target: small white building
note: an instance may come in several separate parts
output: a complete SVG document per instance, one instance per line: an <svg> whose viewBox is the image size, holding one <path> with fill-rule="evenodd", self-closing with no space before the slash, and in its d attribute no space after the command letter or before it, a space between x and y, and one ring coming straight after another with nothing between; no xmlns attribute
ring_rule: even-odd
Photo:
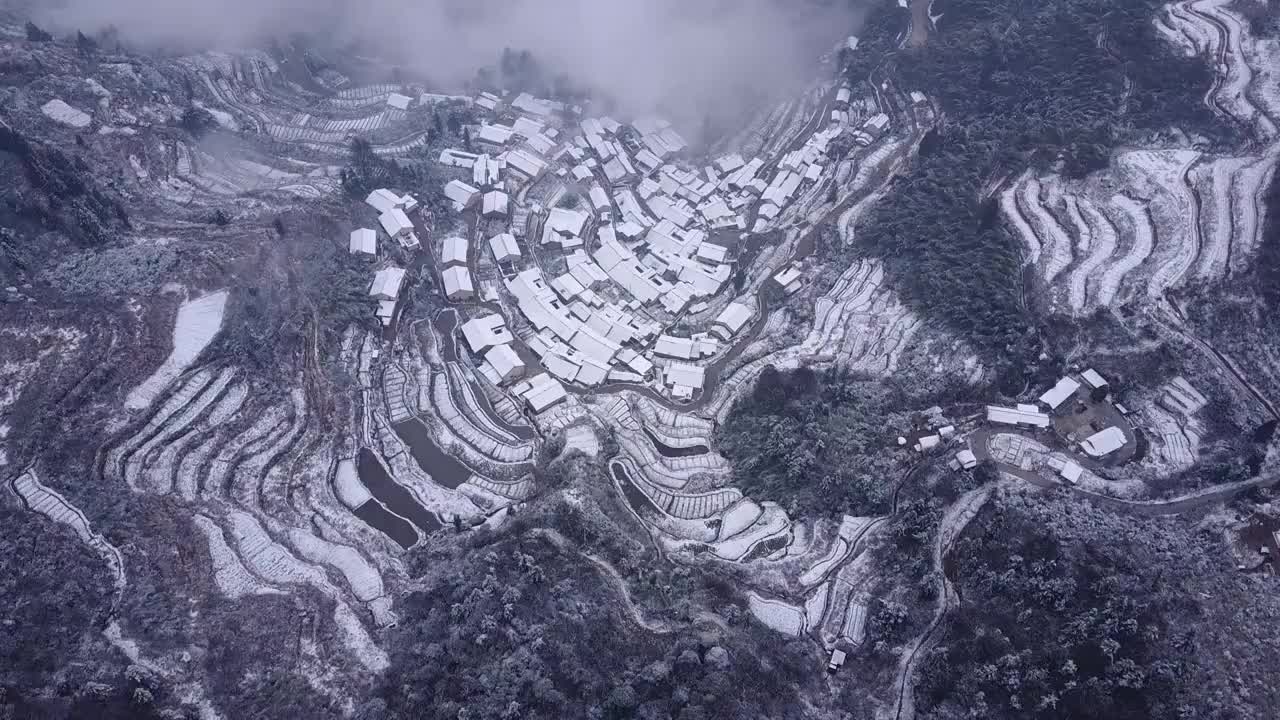
<svg viewBox="0 0 1280 720"><path fill-rule="evenodd" d="M1115 426L1111 426L1092 435L1081 443L1082 448L1089 456L1097 458L1103 457L1123 447L1125 443L1125 435L1121 428Z"/></svg>
<svg viewBox="0 0 1280 720"><path fill-rule="evenodd" d="M676 398L687 399L692 397L694 392L702 390L705 380L705 368L685 363L670 363L663 368L664 383L672 388L672 393Z"/></svg>
<svg viewBox="0 0 1280 720"><path fill-rule="evenodd" d="M476 188L466 183L459 180L453 180L445 185L444 192L446 198L450 200L456 210L462 211L479 195L480 191Z"/></svg>
<svg viewBox="0 0 1280 720"><path fill-rule="evenodd" d="M733 302L728 305L714 321L710 332L723 340L728 340L741 331L753 315L752 307L739 302Z"/></svg>
<svg viewBox="0 0 1280 720"><path fill-rule="evenodd" d="M393 239L398 239L409 236L413 231L413 224L402 209L398 207L393 207L392 209L380 215L379 220L385 232Z"/></svg>
<svg viewBox="0 0 1280 720"><path fill-rule="evenodd" d="M474 185L478 187L492 187L498 185L501 180L501 170L505 163L482 153L475 161L472 167Z"/></svg>
<svg viewBox="0 0 1280 720"><path fill-rule="evenodd" d="M774 279L787 295L795 292L801 287L802 275L799 269L793 264L786 267L786 268L775 275Z"/></svg>
<svg viewBox="0 0 1280 720"><path fill-rule="evenodd" d="M960 468L967 470L974 469L978 464L976 456L970 449L967 448L956 453L955 459Z"/></svg>
<svg viewBox="0 0 1280 720"><path fill-rule="evenodd" d="M1064 402L1073 396L1076 391L1080 386L1079 382L1069 377L1064 377L1059 380L1055 386L1041 395L1039 400L1046 405L1052 410L1056 410Z"/></svg>
<svg viewBox="0 0 1280 720"><path fill-rule="evenodd" d="M539 413L567 399L567 394L562 385L545 372L534 377L520 382L512 388L513 392L524 400L533 412Z"/></svg>
<svg viewBox="0 0 1280 720"><path fill-rule="evenodd" d="M495 190L487 193L483 196L482 209L483 216L490 219L499 218L505 218L509 212L509 196L504 192Z"/></svg>
<svg viewBox="0 0 1280 720"><path fill-rule="evenodd" d="M941 442L940 436L936 435L929 435L919 438L914 448L917 452L925 453L939 446Z"/></svg>
<svg viewBox="0 0 1280 720"><path fill-rule="evenodd" d="M377 272L371 285L369 294L378 300L395 301L399 295L405 275L405 270L401 268L389 267Z"/></svg>
<svg viewBox="0 0 1280 720"><path fill-rule="evenodd" d="M373 229L361 228L351 232L350 236L349 251L352 254L357 254L376 255L377 247L376 233Z"/></svg>
<svg viewBox="0 0 1280 720"><path fill-rule="evenodd" d="M1089 368L1082 373L1081 376L1085 382L1091 388L1095 389L1108 387L1108 383L1095 369Z"/></svg>
<svg viewBox="0 0 1280 720"><path fill-rule="evenodd" d="M467 239L459 236L452 236L444 239L442 251L442 262L444 266L459 265L466 265L468 257L469 244Z"/></svg>
<svg viewBox="0 0 1280 720"><path fill-rule="evenodd" d="M506 325L505 319L500 315L495 313L472 319L461 325L460 329L467 344L474 353L482 355L494 347L511 344L513 337Z"/></svg>
<svg viewBox="0 0 1280 720"><path fill-rule="evenodd" d="M1069 460L1064 462L1058 472L1063 479L1072 484L1078 484L1083 474L1083 470L1082 466L1075 462Z"/></svg>
<svg viewBox="0 0 1280 720"><path fill-rule="evenodd" d="M658 337L654 350L654 354L664 357L687 360L696 357L695 344L692 339L679 337L664 334Z"/></svg>
<svg viewBox="0 0 1280 720"><path fill-rule="evenodd" d="M524 375L527 369L523 361L510 345L497 345L484 356L484 362L491 370L491 375L497 378L499 383L507 383L518 379Z"/></svg>
<svg viewBox="0 0 1280 720"><path fill-rule="evenodd" d="M517 243L516 238L510 233L501 233L491 237L488 241L496 262L510 262L521 259L522 255Z"/></svg>
<svg viewBox="0 0 1280 720"><path fill-rule="evenodd" d="M475 296L475 291L471 276L466 267L454 266L445 269L442 273L442 277L446 297L454 301L469 300Z"/></svg>
<svg viewBox="0 0 1280 720"><path fill-rule="evenodd" d="M1038 411L1032 405L1029 411L1025 405L1017 408L1008 408L997 406L986 406L988 422L1007 425L1046 428L1051 424L1051 418L1046 414Z"/></svg>
<svg viewBox="0 0 1280 720"><path fill-rule="evenodd" d="M846 663L846 653L842 650L838 649L834 649L830 657L828 665L828 672L834 673L840 669Z"/></svg>
<svg viewBox="0 0 1280 720"><path fill-rule="evenodd" d="M385 213L400 206L401 202L401 197L388 189L384 188L380 188L372 191L366 199L365 203L372 207L380 214Z"/></svg>

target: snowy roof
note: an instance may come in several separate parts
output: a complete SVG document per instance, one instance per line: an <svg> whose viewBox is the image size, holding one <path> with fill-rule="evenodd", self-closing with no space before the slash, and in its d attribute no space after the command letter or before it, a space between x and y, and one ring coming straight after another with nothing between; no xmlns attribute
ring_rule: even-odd
<svg viewBox="0 0 1280 720"><path fill-rule="evenodd" d="M1099 388L1107 386L1107 382L1097 371L1092 368L1089 368L1082 373L1081 376L1088 385L1093 388Z"/></svg>
<svg viewBox="0 0 1280 720"><path fill-rule="evenodd" d="M92 122L91 116L59 99L55 98L44 104L41 108L42 113L52 120L79 129L87 128Z"/></svg>
<svg viewBox="0 0 1280 720"><path fill-rule="evenodd" d="M501 180L501 170L506 163L483 153L475 161L472 166L473 174L473 182L478 186L488 186L495 185Z"/></svg>
<svg viewBox="0 0 1280 720"><path fill-rule="evenodd" d="M376 233L373 229L361 228L353 231L350 235L349 253L376 254Z"/></svg>
<svg viewBox="0 0 1280 720"><path fill-rule="evenodd" d="M553 108L552 104L548 101L536 98L527 93L522 93L511 103L512 107L518 110L539 116L546 116L551 114Z"/></svg>
<svg viewBox="0 0 1280 720"><path fill-rule="evenodd" d="M455 236L444 238L442 254L442 263L447 266L456 264L465 265L467 261L468 255L469 244L466 238Z"/></svg>
<svg viewBox="0 0 1280 720"><path fill-rule="evenodd" d="M405 270L401 268L389 267L376 273L370 289L370 296L385 300L394 300L398 297L405 275Z"/></svg>
<svg viewBox="0 0 1280 720"><path fill-rule="evenodd" d="M401 198L393 192L385 188L380 188L372 191L365 201L369 205L375 209L379 214L387 212L395 208L401 204Z"/></svg>
<svg viewBox="0 0 1280 720"><path fill-rule="evenodd" d="M544 123L533 120L523 117L517 117L512 126L513 131L527 138L532 137L541 133L544 127Z"/></svg>
<svg viewBox="0 0 1280 720"><path fill-rule="evenodd" d="M485 216L506 215L509 209L509 197L505 192L499 191L490 191L483 196L483 213Z"/></svg>
<svg viewBox="0 0 1280 720"><path fill-rule="evenodd" d="M452 180L444 187L444 193L447 198L454 203L455 208L460 210L466 207L479 192L477 188L459 180Z"/></svg>
<svg viewBox="0 0 1280 720"><path fill-rule="evenodd" d="M611 209L612 205L608 195L600 185L593 185L589 192L589 200L593 208L598 212Z"/></svg>
<svg viewBox="0 0 1280 720"><path fill-rule="evenodd" d="M465 298L474 294L474 286L469 272L466 267L454 266L445 269L442 273L446 296L452 299Z"/></svg>
<svg viewBox="0 0 1280 720"><path fill-rule="evenodd" d="M671 363L663 369L667 385L680 386L693 389L701 389L705 380L705 368L685 363Z"/></svg>
<svg viewBox="0 0 1280 720"><path fill-rule="evenodd" d="M513 387L513 391L525 400L535 412L540 412L566 399L567 395L562 385L547 374L543 373L519 383Z"/></svg>
<svg viewBox="0 0 1280 720"><path fill-rule="evenodd" d="M471 350L478 354L482 354L493 347L512 343L512 336L506 326L504 318L496 313L475 318L461 325L461 329L463 336Z"/></svg>
<svg viewBox="0 0 1280 720"><path fill-rule="evenodd" d="M454 167L463 168L472 168L477 160L480 156L476 154L454 149L445 149L441 153L438 159L440 163Z"/></svg>
<svg viewBox="0 0 1280 720"><path fill-rule="evenodd" d="M1111 426L1092 435L1080 444L1086 453L1093 457L1103 457L1123 447L1125 443L1125 434L1119 427Z"/></svg>
<svg viewBox="0 0 1280 720"><path fill-rule="evenodd" d="M1048 415L1037 411L1029 411L1021 409L992 406L986 406L988 422L1011 425L1028 425L1038 427L1048 427L1051 421Z"/></svg>
<svg viewBox="0 0 1280 720"><path fill-rule="evenodd" d="M1057 409L1061 404L1072 396L1080 386L1079 382L1069 377L1062 377L1054 387L1042 394L1039 398L1040 402L1044 403L1051 409Z"/></svg>
<svg viewBox="0 0 1280 720"><path fill-rule="evenodd" d="M516 149L506 153L505 158L509 168L531 178L535 177L545 170L547 166L545 161L522 149Z"/></svg>
<svg viewBox="0 0 1280 720"><path fill-rule="evenodd" d="M727 248L717 244L704 242L699 245L696 255L699 259L713 263L721 263L725 262L727 255Z"/></svg>
<svg viewBox="0 0 1280 720"><path fill-rule="evenodd" d="M799 282L801 275L800 270L793 265L789 266L774 276L775 281L783 287L789 289Z"/></svg>
<svg viewBox="0 0 1280 720"><path fill-rule="evenodd" d="M488 241L497 262L503 262L518 259L522 256L514 236L509 233L501 233L492 237Z"/></svg>
<svg viewBox="0 0 1280 720"><path fill-rule="evenodd" d="M564 208L551 208L546 225L555 232L577 236L581 235L588 219L587 215L581 212Z"/></svg>
<svg viewBox="0 0 1280 720"><path fill-rule="evenodd" d="M498 378L506 381L523 374L526 368L524 363L516 352L508 345L498 345L485 355L485 363L492 367Z"/></svg>
<svg viewBox="0 0 1280 720"><path fill-rule="evenodd" d="M1068 460L1064 462L1059 470L1059 475L1068 481L1074 483L1078 482L1083 473L1083 468L1076 462Z"/></svg>
<svg viewBox="0 0 1280 720"><path fill-rule="evenodd" d="M734 302L726 306L719 316L715 319L714 323L723 327L732 335L740 331L754 314L752 308L742 303Z"/></svg>
<svg viewBox="0 0 1280 720"><path fill-rule="evenodd" d="M695 355L694 343L691 339L672 336L663 334L659 336L654 349L655 355L680 359L692 359Z"/></svg>
<svg viewBox="0 0 1280 720"><path fill-rule="evenodd" d="M398 238L412 232L413 226L406 214L398 207L394 207L390 210L385 212L380 215L379 220L385 232L393 238Z"/></svg>
<svg viewBox="0 0 1280 720"><path fill-rule="evenodd" d="M482 126L476 136L477 141L501 146L509 142L513 134L513 129L504 126L487 124Z"/></svg>

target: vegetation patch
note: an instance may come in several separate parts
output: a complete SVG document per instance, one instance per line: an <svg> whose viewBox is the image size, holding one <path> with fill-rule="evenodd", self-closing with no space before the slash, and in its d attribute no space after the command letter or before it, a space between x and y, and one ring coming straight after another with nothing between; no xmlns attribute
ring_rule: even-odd
<svg viewBox="0 0 1280 720"><path fill-rule="evenodd" d="M906 421L906 413L894 413L898 396L883 384L834 371L819 374L804 368L785 374L769 366L762 372L752 393L742 395L717 433L716 446L733 464L734 484L747 495L779 501L793 516L805 517L882 514L888 510L895 463L892 456L897 434L893 420Z"/></svg>
<svg viewBox="0 0 1280 720"><path fill-rule="evenodd" d="M963 601L949 620L938 650L927 660L917 691L917 707L931 718L1096 718L1100 720L1160 717L1276 717L1280 693L1260 677L1276 666L1278 600L1261 579L1236 572L1220 532L1200 531L1182 519L1143 519L1114 513L1077 499L1014 494L998 497L978 516L951 553L948 571Z"/></svg>
<svg viewBox="0 0 1280 720"><path fill-rule="evenodd" d="M1201 101L1212 80L1211 67L1201 59L1178 56L1157 33L1149 20L1162 3L1152 0L1120 4L1099 0L1028 3L1017 0L979 0L949 4L937 32L922 49L891 51L881 36L901 30L902 11L887 5L871 17L869 42L852 54L845 71L851 82L862 82L885 56L890 56L905 88L921 90L938 101L945 119L922 142L918 159L857 230L859 250L883 258L899 292L916 310L942 318L995 361L1017 364L1038 352L1030 329L1034 322L1023 298L1021 246L1000 222L997 205L985 197L992 184L1030 164L1040 169L1055 168L1075 178L1107 166L1111 149L1124 142L1175 126L1221 141L1234 140L1231 130L1219 124Z"/></svg>

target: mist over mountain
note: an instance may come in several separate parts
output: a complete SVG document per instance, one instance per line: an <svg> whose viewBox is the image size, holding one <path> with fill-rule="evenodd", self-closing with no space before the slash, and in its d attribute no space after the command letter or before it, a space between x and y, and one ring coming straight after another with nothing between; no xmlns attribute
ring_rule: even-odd
<svg viewBox="0 0 1280 720"><path fill-rule="evenodd" d="M706 113L722 118L743 108L745 98L788 91L811 77L816 58L857 27L864 2L844 0L656 0L648 3L617 0L233 0L215 3L192 0L65 0L33 9L38 22L62 32L115 26L130 43L185 50L244 48L297 33L360 46L366 54L418 71L444 90L459 90L480 66L492 64L504 48L528 50L549 69L610 93L627 111L639 113L663 109L687 125Z"/></svg>

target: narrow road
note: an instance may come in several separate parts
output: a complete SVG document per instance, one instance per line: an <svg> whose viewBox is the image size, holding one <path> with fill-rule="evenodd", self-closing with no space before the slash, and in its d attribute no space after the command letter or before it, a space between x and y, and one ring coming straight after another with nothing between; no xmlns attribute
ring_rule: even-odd
<svg viewBox="0 0 1280 720"><path fill-rule="evenodd" d="M990 497L996 485L989 484L964 494L948 509L940 523L934 544L933 563L938 577L939 591L938 606L931 622L924 632L907 646L900 663L898 676L895 682L895 702L893 708L881 717L897 720L909 720L915 717L914 702L915 677L920 659L925 656L937 638L944 619L951 612L960 606L960 597L946 574L944 564L945 558L960 535Z"/></svg>
<svg viewBox="0 0 1280 720"><path fill-rule="evenodd" d="M1280 413L1272 402L1247 379L1236 367L1229 357L1210 344L1191 333L1185 326L1185 317L1181 310L1170 300L1166 298L1165 305L1174 318L1173 322L1161 319L1158 309L1153 315L1153 319L1161 326L1173 333L1178 335L1202 351L1209 359L1220 367L1232 381L1244 394L1253 396L1272 418L1280 421Z"/></svg>
<svg viewBox="0 0 1280 720"><path fill-rule="evenodd" d="M626 581L610 563L589 553L579 550L572 546L568 540L556 530L545 528L534 529L533 534L543 537L560 550L567 553L575 553L592 564L602 575L608 584L612 586L620 597L622 609L639 627L656 634L671 634L677 629L669 622L648 620L642 615L632 599Z"/></svg>

